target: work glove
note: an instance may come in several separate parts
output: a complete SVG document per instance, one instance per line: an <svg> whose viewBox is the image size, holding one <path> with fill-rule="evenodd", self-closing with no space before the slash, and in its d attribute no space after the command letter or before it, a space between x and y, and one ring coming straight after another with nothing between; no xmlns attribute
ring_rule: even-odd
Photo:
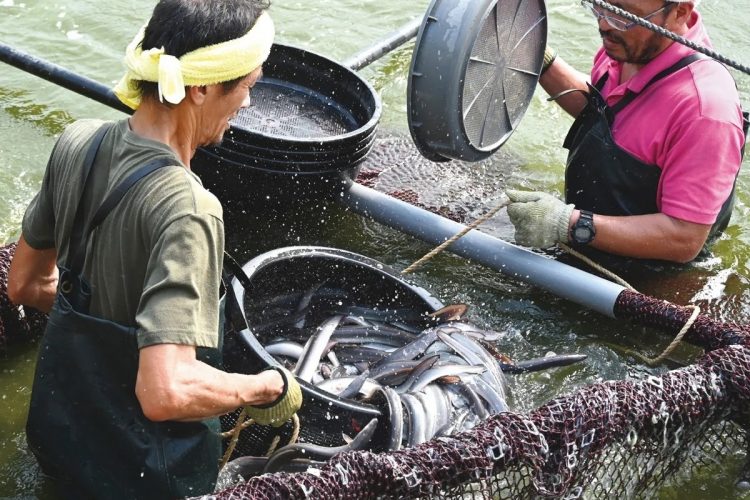
<svg viewBox="0 0 750 500"><path fill-rule="evenodd" d="M569 239L569 224L572 212L575 208L573 204L566 205L563 201L549 194L542 192L507 190L506 194L512 203L507 208L508 215L515 228L515 237L516 243L525 246L545 249L553 246L558 242L568 243Z"/></svg>
<svg viewBox="0 0 750 500"><path fill-rule="evenodd" d="M540 77L549 69L557 57L557 51L553 48L549 46L546 46L544 53L543 59L543 63L540 72Z"/></svg>
<svg viewBox="0 0 750 500"><path fill-rule="evenodd" d="M272 367L280 373L284 381L284 387L280 396L274 401L270 403L262 405L249 405L245 407L246 414L257 422L262 425L270 425L275 427L279 427L285 424L300 408L302 404L302 396L301 389L293 374L281 367Z"/></svg>

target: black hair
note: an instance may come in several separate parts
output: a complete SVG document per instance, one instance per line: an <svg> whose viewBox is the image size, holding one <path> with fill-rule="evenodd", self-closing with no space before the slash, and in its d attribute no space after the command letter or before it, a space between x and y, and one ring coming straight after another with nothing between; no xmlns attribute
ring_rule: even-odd
<svg viewBox="0 0 750 500"><path fill-rule="evenodd" d="M269 7L270 0L161 0L155 7L146 29L141 46L143 50L164 47L165 53L178 58L187 53L200 48L238 38L244 35L251 29L262 12ZM158 84L154 82L137 81L142 97L152 97L158 99ZM231 91L246 75L224 83L224 91Z"/></svg>

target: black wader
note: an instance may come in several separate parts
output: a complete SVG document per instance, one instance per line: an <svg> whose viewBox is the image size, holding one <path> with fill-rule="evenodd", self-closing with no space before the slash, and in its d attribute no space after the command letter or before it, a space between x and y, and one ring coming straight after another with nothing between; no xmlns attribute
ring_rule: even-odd
<svg viewBox="0 0 750 500"><path fill-rule="evenodd" d="M596 214L620 216L658 213L657 202L657 191L661 170L658 166L645 164L622 149L615 142L610 128L617 113L636 98L639 94L630 92L611 108L600 94L608 76L606 73L593 87L589 84L588 102L575 121L566 137L563 145L569 152L565 176L565 195L567 203L573 203L577 208L591 211ZM722 206L709 235L709 241L727 226L733 208L735 195L734 188ZM693 54L682 59L657 75L645 85L644 89L701 58L701 54ZM747 120L744 128L747 134Z"/></svg>
<svg viewBox="0 0 750 500"><path fill-rule="evenodd" d="M82 275L86 243L91 232L106 216L133 184L160 167L174 164L174 159L158 158L133 173L105 199L92 219L84 226L82 206L88 195L86 187L77 211L69 243L68 260L61 269L58 293L41 343L34 381L27 427L27 439L43 470L57 480L62 494L67 498L143 499L167 499L211 493L216 480L220 455L219 420L215 418L200 422L152 422L144 416L135 394L135 385L139 355L135 329L88 315L89 289ZM101 141L109 126L105 125L97 132L87 153L84 171L84 186L92 184L88 174ZM218 367L219 349L200 349L203 360Z"/></svg>

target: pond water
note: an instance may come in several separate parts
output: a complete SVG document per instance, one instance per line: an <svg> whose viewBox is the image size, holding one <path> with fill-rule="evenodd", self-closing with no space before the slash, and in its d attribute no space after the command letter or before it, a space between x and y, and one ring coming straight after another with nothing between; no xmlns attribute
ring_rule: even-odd
<svg viewBox="0 0 750 500"><path fill-rule="evenodd" d="M449 254L441 254L411 278L445 302L469 303L472 321L484 327L508 332L508 341L501 346L516 359L539 357L550 351L558 353L580 352L590 356L585 364L541 374L523 376L513 382L514 407L526 411L586 383L624 377L645 370L626 350L634 349L654 357L671 341L660 333L617 322L484 267ZM92 0L0 0L0 31L4 42L109 85L121 77L121 52L156 3L144 0L114 0L104 3ZM18 239L22 212L38 188L52 143L65 125L75 119L87 117L120 118L120 113L11 67L0 64L0 243ZM750 286L747 260L750 252L750 176L747 159L737 184L738 198L731 224L714 249L713 258L692 265L642 269L626 276L639 291L681 304L697 303L715 319L747 322L750 317ZM239 214L233 227L242 229L228 235L228 249L244 260L278 246L309 244L335 246L367 255L401 270L430 250L429 245L347 212L333 204L312 203L268 225L266 214ZM424 12L429 1L369 0L277 0L270 9L277 26L278 40L343 60ZM505 187L562 191L565 153L560 145L571 122L539 89L517 131L486 169L500 174L476 179L477 192L487 193L487 178L502 178L502 185L490 186L498 193ZM36 352L34 345L13 345L0 360L0 498L51 497L26 447L23 431ZM567 61L586 72L599 41L594 23L584 14L577 0L552 0L547 3L550 14L550 42ZM406 135L406 80L413 44L408 44L360 72L382 96L384 112L380 127L382 134ZM747 0L704 0L701 8L718 52L747 65L747 34L750 30ZM696 476L687 483L662 489L662 498L735 498L736 466ZM750 108L750 77L734 72L746 108ZM513 237L501 217L486 230L506 239ZM682 346L671 357L688 364L695 357L696 349Z"/></svg>

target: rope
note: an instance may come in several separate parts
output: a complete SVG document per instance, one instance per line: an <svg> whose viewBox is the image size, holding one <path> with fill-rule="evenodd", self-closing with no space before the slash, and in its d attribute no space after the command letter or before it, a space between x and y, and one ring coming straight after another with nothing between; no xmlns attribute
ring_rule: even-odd
<svg viewBox="0 0 750 500"><path fill-rule="evenodd" d="M296 443L299 437L300 429L300 420L296 413L292 416L293 429L292 434L287 444L290 445ZM280 442L280 436L276 435L272 443L265 455L266 457L270 457L276 450L279 442Z"/></svg>
<svg viewBox="0 0 750 500"><path fill-rule="evenodd" d="M558 246L563 250L581 260L602 274L608 277L617 283L629 289L638 292L628 282L613 272L600 265L588 257L575 250L562 242L558 242Z"/></svg>
<svg viewBox="0 0 750 500"><path fill-rule="evenodd" d="M503 208L510 204L510 200L506 199L500 204L431 251L402 271L401 274L408 274L443 251L450 245L493 216ZM689 305L688 308L693 308L694 312L669 346L656 358L649 358L635 351L627 350L632 354L638 357L651 366L657 365L673 352L698 317L700 310L696 305ZM588 257L575 250L566 244L558 242L560 248L579 259L600 273L626 288L637 292L637 290L621 277L597 263ZM278 440L272 444L267 456L275 450ZM597 3L601 0L592 0ZM293 439L290 443L297 440Z"/></svg>
<svg viewBox="0 0 750 500"><path fill-rule="evenodd" d="M256 422L252 419L248 419L242 423L239 430L241 431L254 424ZM231 430L221 433L220 435L222 439L226 439L234 435L234 434L236 427ZM238 424L239 426L239 421Z"/></svg>
<svg viewBox="0 0 750 500"><path fill-rule="evenodd" d="M446 249L450 245L461 238L466 234L492 217L503 208L510 204L510 199L505 199L504 201L484 215L460 231L413 263L401 272L401 274L409 274L434 257Z"/></svg>
<svg viewBox="0 0 750 500"><path fill-rule="evenodd" d="M636 356L650 366L655 366L665 359L668 355L672 353L688 331L692 327L700 312L699 306L689 305L685 307L694 309L692 314L678 334L665 350L661 354L655 358L651 358L629 349L625 349L628 353ZM591 259L561 242L558 243L560 248L584 262L602 274L610 278L619 284L629 289L638 292L630 284L616 274L595 262Z"/></svg>
<svg viewBox="0 0 750 500"><path fill-rule="evenodd" d="M510 204L510 200L506 200L431 251L402 271L401 274L408 274L443 251L450 245L493 216L503 208ZM695 321L700 311L697 306L691 305L686 307L694 308L694 312L669 346L658 356L652 359L634 351L628 351L652 366L658 364L673 352ZM591 259L565 244L560 242L559 246L565 251L579 259L602 274L628 289L636 291L634 287L618 275L595 262ZM279 441L275 441L272 445L267 456L273 452ZM601 0L592 0L596 2Z"/></svg>
<svg viewBox="0 0 750 500"><path fill-rule="evenodd" d="M276 450L280 441L280 435L275 435L268 449L264 455L264 457L270 457Z"/></svg>
<svg viewBox="0 0 750 500"><path fill-rule="evenodd" d="M643 358L649 365L653 366L658 364L662 361L675 349L687 332L693 325L700 313L700 308L695 305L688 305L687 308L692 308L693 312L688 320L675 338L661 354L655 358L649 358L645 357Z"/></svg>
<svg viewBox="0 0 750 500"><path fill-rule="evenodd" d="M602 0L584 0L590 3L603 8L619 16L634 22L637 24L712 58L744 73L750 75L750 67L730 59L709 48L696 43L650 22L622 9L608 3Z"/></svg>
<svg viewBox="0 0 750 500"><path fill-rule="evenodd" d="M232 438L220 462L219 469L223 468L236 447L241 431L256 423L254 419L250 418L244 420L247 416L244 406L238 417L237 422L233 429L220 434L222 439ZM299 437L301 426L299 416L295 413L292 417L293 428L291 437L287 445L296 443ZM268 450L264 456L268 457L275 452L280 441L280 436L276 435L273 439L271 444Z"/></svg>
<svg viewBox="0 0 750 500"><path fill-rule="evenodd" d="M624 355L631 355L637 358L644 363L652 367L657 365L669 356L676 348L683 338L693 325L699 316L700 310L697 306L693 305L685 306L694 310L690 317L675 338L664 350L660 355L655 358L648 357L635 350L616 345L609 344L609 347L620 352Z"/></svg>
<svg viewBox="0 0 750 500"><path fill-rule="evenodd" d="M237 423L232 430L221 434L221 438L225 438L231 436L231 440L220 462L219 467L220 471L225 466L229 458L232 454L238 441L240 433L243 429L256 422L251 418L246 421L244 420L247 416L246 410L244 406L238 417Z"/></svg>

